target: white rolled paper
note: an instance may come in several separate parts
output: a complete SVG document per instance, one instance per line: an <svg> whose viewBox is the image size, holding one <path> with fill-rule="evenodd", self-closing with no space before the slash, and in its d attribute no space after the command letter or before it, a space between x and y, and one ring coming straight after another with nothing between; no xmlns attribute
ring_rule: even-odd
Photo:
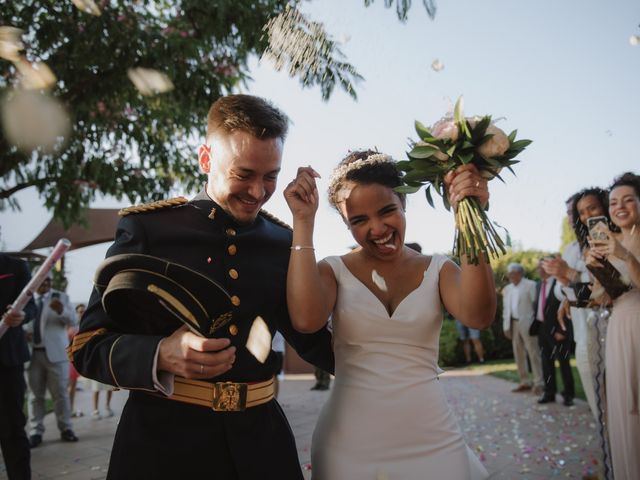
<svg viewBox="0 0 640 480"><path fill-rule="evenodd" d="M49 273L57 261L60 260L72 244L67 238L62 238L57 243L53 250L41 265L29 282L23 289L10 308L8 313L17 313L22 311L27 303L32 298L39 287L47 277ZM0 323L0 339L9 327L2 320Z"/></svg>

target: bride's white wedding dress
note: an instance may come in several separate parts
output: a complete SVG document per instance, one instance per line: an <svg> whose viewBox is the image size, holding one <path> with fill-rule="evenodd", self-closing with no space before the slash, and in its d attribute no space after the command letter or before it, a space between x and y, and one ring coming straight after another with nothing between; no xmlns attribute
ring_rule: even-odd
<svg viewBox="0 0 640 480"><path fill-rule="evenodd" d="M439 293L439 272L447 257L434 254L419 287L403 299L391 316L376 296L348 270L339 256L326 259L334 271L338 284L338 294L333 316L333 327L335 358L335 380L330 397L324 406L313 435L312 446L312 472L314 480L443 480L482 479L488 476L486 470L464 442L456 420L448 405L438 378L437 358L442 316L442 308Z"/></svg>

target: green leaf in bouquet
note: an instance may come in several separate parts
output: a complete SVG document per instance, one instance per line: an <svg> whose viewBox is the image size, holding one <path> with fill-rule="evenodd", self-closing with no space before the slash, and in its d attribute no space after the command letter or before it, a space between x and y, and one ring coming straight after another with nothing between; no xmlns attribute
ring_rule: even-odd
<svg viewBox="0 0 640 480"><path fill-rule="evenodd" d="M463 165L465 165L471 162L472 161L474 156L472 152L465 154L459 154L458 157Z"/></svg>
<svg viewBox="0 0 640 480"><path fill-rule="evenodd" d="M393 188L395 192L409 194L417 192L421 187L411 186L407 185L404 185Z"/></svg>
<svg viewBox="0 0 640 480"><path fill-rule="evenodd" d="M479 145L483 143L487 140L486 135L486 131L491 122L491 116L484 116L475 126L471 131L471 139L474 144Z"/></svg>
<svg viewBox="0 0 640 480"><path fill-rule="evenodd" d="M520 151L532 143L532 141L527 139L524 139L513 142L510 146L510 149L518 150Z"/></svg>
<svg viewBox="0 0 640 480"><path fill-rule="evenodd" d="M450 157L453 157L453 155L458 145L454 144L449 148L447 149L445 153Z"/></svg>
<svg viewBox="0 0 640 480"><path fill-rule="evenodd" d="M414 147L408 154L409 157L413 159L421 159L430 157L435 153L441 151L437 147L429 145L420 145Z"/></svg>
<svg viewBox="0 0 640 480"><path fill-rule="evenodd" d="M434 138L428 128L424 126L421 122L416 120L415 123L415 129L418 135L422 140L426 140L427 138L431 139Z"/></svg>
<svg viewBox="0 0 640 480"><path fill-rule="evenodd" d="M517 129L515 129L509 134L508 139L510 143L510 144L514 142L517 134Z"/></svg>
<svg viewBox="0 0 640 480"><path fill-rule="evenodd" d="M403 176L403 180L405 183L417 181L423 181L430 180L430 175L424 171L418 170L411 170Z"/></svg>
<svg viewBox="0 0 640 480"><path fill-rule="evenodd" d="M485 161L490 165L494 167L499 168L503 166L503 163L499 160L495 158L486 158Z"/></svg>
<svg viewBox="0 0 640 480"><path fill-rule="evenodd" d="M402 171L407 171L407 167L408 169L410 165L410 161L406 160L401 160L396 163L397 168Z"/></svg>
<svg viewBox="0 0 640 480"><path fill-rule="evenodd" d="M442 195L441 195L443 200L443 204L447 211L450 211L451 209L451 204L450 204L447 196L446 193Z"/></svg>
<svg viewBox="0 0 640 480"><path fill-rule="evenodd" d="M425 188L425 194L427 201L432 208L435 208L434 202L432 197L430 189L430 185Z"/></svg>

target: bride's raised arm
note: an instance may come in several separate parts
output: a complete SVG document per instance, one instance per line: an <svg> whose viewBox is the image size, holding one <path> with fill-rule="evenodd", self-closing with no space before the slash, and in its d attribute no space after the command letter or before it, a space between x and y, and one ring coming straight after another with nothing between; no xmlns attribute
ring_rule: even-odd
<svg viewBox="0 0 640 480"><path fill-rule="evenodd" d="M284 195L293 216L293 236L287 280L287 299L290 318L295 329L303 333L311 333L319 330L325 325L334 306L336 298L337 284L331 267L324 261L316 263L313 239L314 223L319 201L319 196L315 179L320 176L310 167L302 167L298 169L296 178L285 188Z"/></svg>
<svg viewBox="0 0 640 480"><path fill-rule="evenodd" d="M445 307L449 313L469 327L479 329L487 328L494 320L497 303L493 272L489 264L480 252L481 256L477 265L469 263L466 255L461 255L459 267L451 262L445 263L440 274L440 294ZM465 165L448 174L445 178L445 183L451 205L455 208L458 202L467 196L476 196L483 207L487 204L489 197L487 182L479 173L473 165Z"/></svg>

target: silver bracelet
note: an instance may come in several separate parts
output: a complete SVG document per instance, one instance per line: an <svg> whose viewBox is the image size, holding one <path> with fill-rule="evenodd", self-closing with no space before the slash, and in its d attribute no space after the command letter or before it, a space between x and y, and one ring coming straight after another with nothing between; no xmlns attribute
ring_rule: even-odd
<svg viewBox="0 0 640 480"><path fill-rule="evenodd" d="M294 245L295 246L291 246L290 249L291 250L299 251L305 249L314 250L316 249L312 246Z"/></svg>

